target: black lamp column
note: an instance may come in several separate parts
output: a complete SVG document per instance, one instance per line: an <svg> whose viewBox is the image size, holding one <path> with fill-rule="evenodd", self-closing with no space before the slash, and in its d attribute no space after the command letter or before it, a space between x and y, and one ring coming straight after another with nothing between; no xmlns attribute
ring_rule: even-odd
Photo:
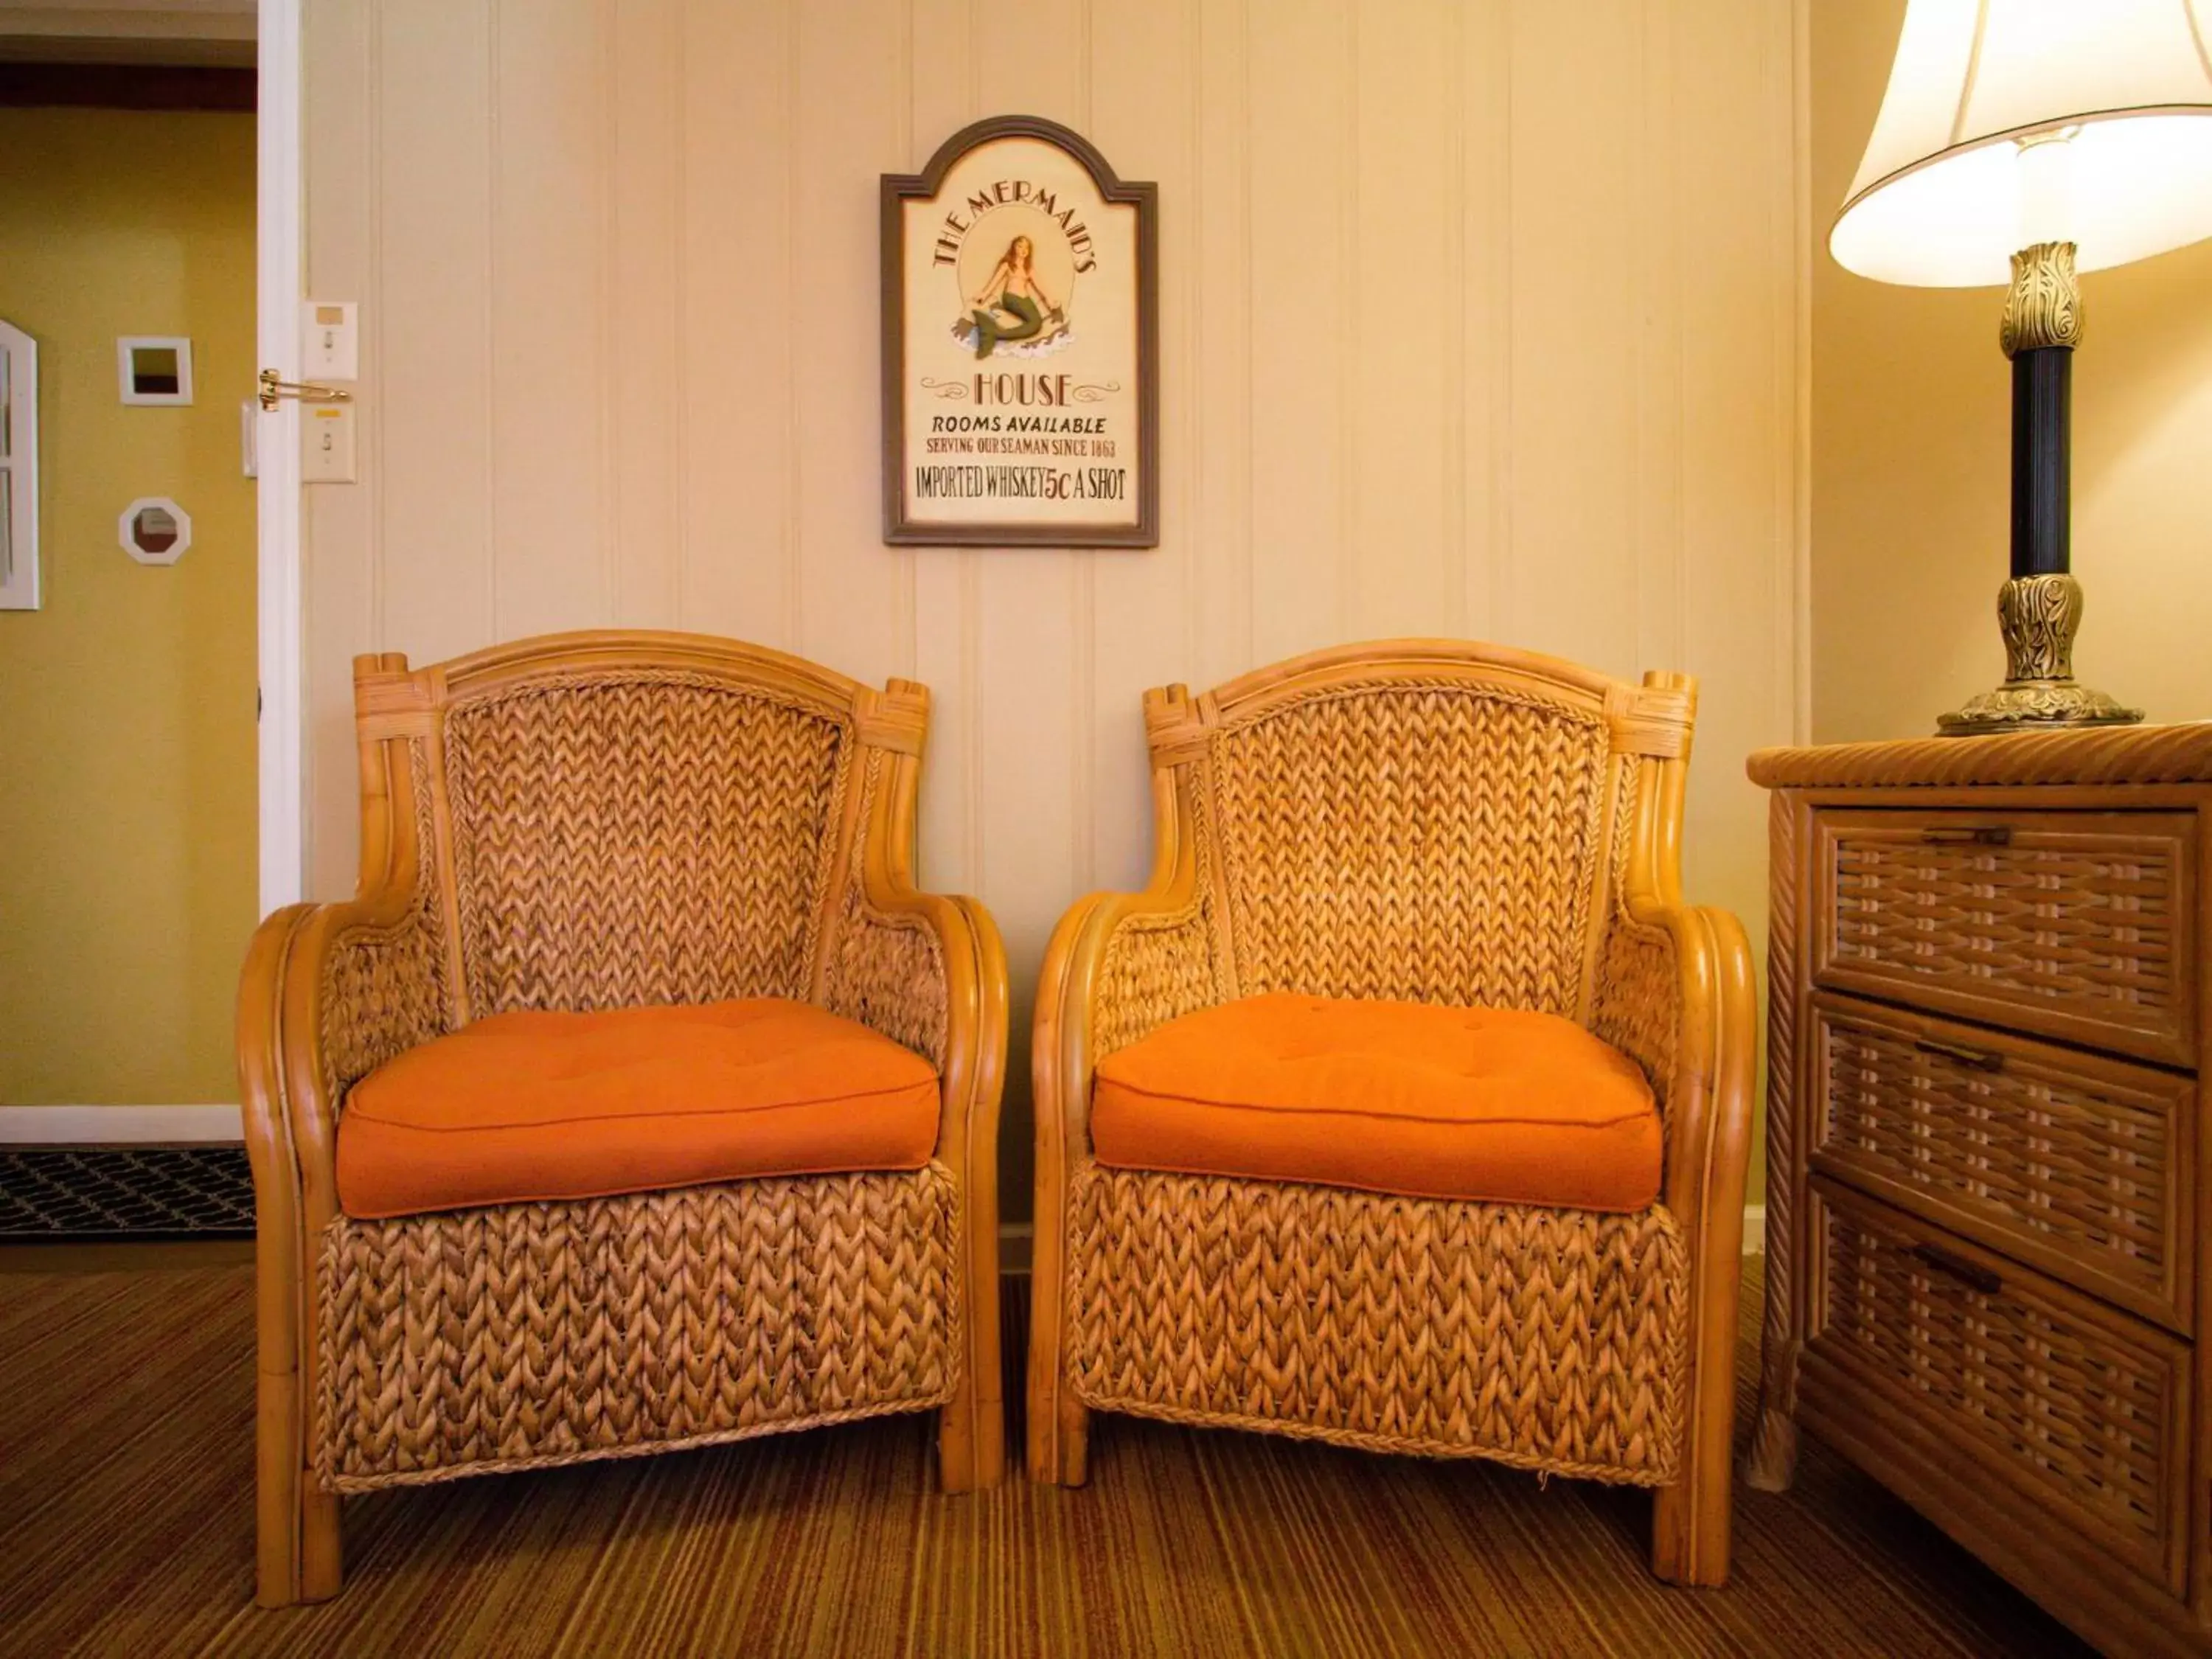
<svg viewBox="0 0 2212 1659"><path fill-rule="evenodd" d="M2019 349L2013 353L2011 576L2016 578L2069 574L2070 531L2070 370L2074 348L2069 343Z"/></svg>
<svg viewBox="0 0 2212 1659"><path fill-rule="evenodd" d="M2011 575L1999 593L1998 613L2008 663L2006 682L1938 720L1941 733L1963 735L2139 721L2143 715L2073 680L2070 652L2082 609L2081 590L2070 573L2070 374L2073 354L2081 332L2074 243L2045 241L2013 254L2013 279L2001 325L2001 342L2013 366Z"/></svg>

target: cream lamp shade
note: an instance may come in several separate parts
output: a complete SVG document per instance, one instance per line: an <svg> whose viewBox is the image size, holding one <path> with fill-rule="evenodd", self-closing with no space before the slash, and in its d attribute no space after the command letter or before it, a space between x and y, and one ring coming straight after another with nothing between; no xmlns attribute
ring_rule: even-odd
<svg viewBox="0 0 2212 1659"><path fill-rule="evenodd" d="M1829 240L1832 254L1844 268L1881 281L1918 286L1958 287L2007 283L2013 252L2036 241L2074 241L2080 271L2121 265L2212 234L2212 0L1910 0L1887 91L1863 159Z"/></svg>

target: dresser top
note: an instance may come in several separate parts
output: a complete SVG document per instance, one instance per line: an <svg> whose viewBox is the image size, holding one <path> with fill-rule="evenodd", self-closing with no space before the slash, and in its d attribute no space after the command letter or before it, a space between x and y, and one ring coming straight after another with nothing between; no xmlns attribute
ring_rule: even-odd
<svg viewBox="0 0 2212 1659"><path fill-rule="evenodd" d="M1934 737L1818 746L1769 748L1752 753L1746 767L1752 781L1769 788L1924 787L1972 785L2140 785L2212 782L2212 720L2179 724L2112 726L1976 737Z"/></svg>

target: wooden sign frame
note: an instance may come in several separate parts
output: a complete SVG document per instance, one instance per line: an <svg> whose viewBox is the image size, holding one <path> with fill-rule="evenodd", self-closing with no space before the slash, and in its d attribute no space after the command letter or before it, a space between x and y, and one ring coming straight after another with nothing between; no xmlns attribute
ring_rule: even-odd
<svg viewBox="0 0 2212 1659"><path fill-rule="evenodd" d="M1159 543L1157 185L1121 181L1097 149L1072 130L1039 117L1001 116L975 122L945 141L920 174L881 178L884 538L890 544L1151 548Z"/></svg>

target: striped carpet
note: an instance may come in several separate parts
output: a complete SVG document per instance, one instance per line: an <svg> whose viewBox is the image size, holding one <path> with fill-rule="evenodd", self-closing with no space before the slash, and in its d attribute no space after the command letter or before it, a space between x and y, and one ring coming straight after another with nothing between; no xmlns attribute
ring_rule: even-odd
<svg viewBox="0 0 2212 1659"><path fill-rule="evenodd" d="M274 1613L252 1607L251 1272L243 1264L94 1272L25 1271L21 1252L0 1276L0 1653L200 1654L1018 1656L1792 1655L2063 1655L2087 1651L1920 1518L1816 1446L1790 1495L1739 1494L1736 1577L1724 1592L1672 1591L1645 1571L1648 1497L1492 1468L1375 1457L1270 1438L1102 1419L1086 1490L1039 1490L1015 1477L994 1494L950 1500L932 1492L923 1420L896 1419L696 1453L351 1499L346 1514L349 1583L336 1602ZM1009 1372L1018 1376L1024 1298L1008 1297Z"/></svg>

